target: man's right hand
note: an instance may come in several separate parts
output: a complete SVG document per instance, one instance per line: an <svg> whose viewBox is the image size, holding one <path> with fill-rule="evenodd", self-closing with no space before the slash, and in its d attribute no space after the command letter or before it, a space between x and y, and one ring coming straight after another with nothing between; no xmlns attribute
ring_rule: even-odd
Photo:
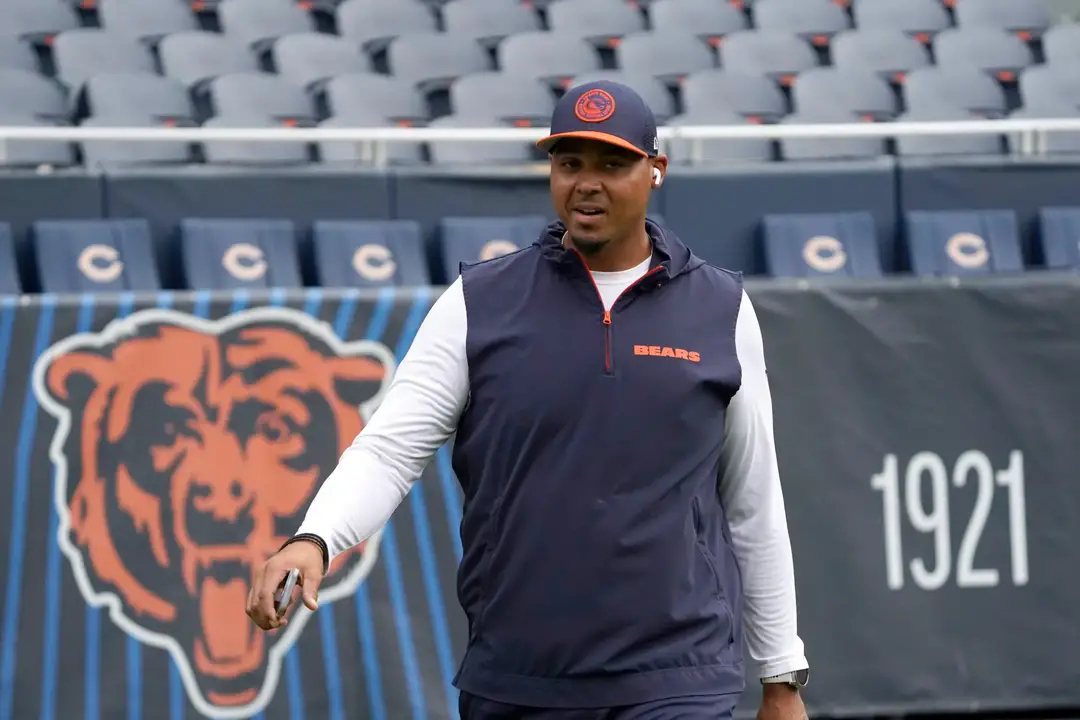
<svg viewBox="0 0 1080 720"><path fill-rule="evenodd" d="M246 608L247 614L257 626L266 632L287 625L288 610L279 618L276 609L276 596L285 578L291 569L295 568L300 571L297 585L288 601L290 608L300 594L306 606L313 611L318 607L317 598L319 586L323 578L323 557L321 549L314 543L307 540L298 540L288 545L271 557L260 567L256 569Z"/></svg>

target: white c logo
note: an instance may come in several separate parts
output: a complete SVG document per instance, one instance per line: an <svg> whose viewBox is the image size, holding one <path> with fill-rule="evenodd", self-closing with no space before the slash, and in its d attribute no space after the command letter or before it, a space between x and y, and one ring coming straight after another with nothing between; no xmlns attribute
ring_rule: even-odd
<svg viewBox="0 0 1080 720"><path fill-rule="evenodd" d="M517 251L519 248L513 243L507 240L496 239L490 241L483 246L480 253L480 260L488 260Z"/></svg>
<svg viewBox="0 0 1080 720"><path fill-rule="evenodd" d="M808 266L820 272L834 272L842 268L846 263L847 257L842 244L838 239L830 236L816 236L811 238L805 243L802 254L804 260Z"/></svg>
<svg viewBox="0 0 1080 720"><path fill-rule="evenodd" d="M238 243L228 248L223 257L222 263L227 272L236 278L243 281L251 281L259 279L265 275L267 268L263 253L258 247L247 243Z"/></svg>
<svg viewBox="0 0 1080 720"><path fill-rule="evenodd" d="M391 251L382 245L374 244L365 244L357 249L352 257L352 264L354 269L362 278L373 281L384 281L393 277L397 269Z"/></svg>
<svg viewBox="0 0 1080 720"><path fill-rule="evenodd" d="M985 266L989 259L989 252L983 239L979 236L972 233L962 232L954 235L948 240L945 247L947 255L958 265L966 269L972 269Z"/></svg>
<svg viewBox="0 0 1080 720"><path fill-rule="evenodd" d="M119 278L124 269L124 264L119 259L119 254L115 247L99 244L94 244L86 247L80 254L77 261L77 265L81 273L91 281L99 283L107 283L112 282Z"/></svg>

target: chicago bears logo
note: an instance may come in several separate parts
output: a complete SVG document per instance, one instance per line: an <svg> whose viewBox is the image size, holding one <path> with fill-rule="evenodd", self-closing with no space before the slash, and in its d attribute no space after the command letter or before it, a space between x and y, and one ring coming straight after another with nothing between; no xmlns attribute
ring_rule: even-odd
<svg viewBox="0 0 1080 720"><path fill-rule="evenodd" d="M607 120L615 113L615 100L611 94L601 89L593 89L582 94L575 103L575 115L583 122L597 123Z"/></svg>
<svg viewBox="0 0 1080 720"><path fill-rule="evenodd" d="M34 369L34 385L40 404L58 420L50 451L56 469L55 502L60 518L58 541L88 604L108 608L112 622L140 641L169 651L179 668L189 696L199 712L210 718L246 718L265 707L275 692L282 658L296 640L310 613L301 607L281 633L263 634L244 614L253 571L295 531L318 488L386 392L394 367L393 353L377 342L341 342L328 326L292 309L260 308L211 322L169 310L146 310L110 324L102 332L68 337L45 352ZM336 560L319 593L323 604L353 593L375 562L379 535Z"/></svg>

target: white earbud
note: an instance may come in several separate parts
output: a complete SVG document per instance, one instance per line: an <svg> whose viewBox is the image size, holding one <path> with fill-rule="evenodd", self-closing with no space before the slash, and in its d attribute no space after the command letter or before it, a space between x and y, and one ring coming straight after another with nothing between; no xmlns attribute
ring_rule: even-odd
<svg viewBox="0 0 1080 720"><path fill-rule="evenodd" d="M663 181L663 177L660 169L654 167L653 172L653 183L654 187L659 187Z"/></svg>

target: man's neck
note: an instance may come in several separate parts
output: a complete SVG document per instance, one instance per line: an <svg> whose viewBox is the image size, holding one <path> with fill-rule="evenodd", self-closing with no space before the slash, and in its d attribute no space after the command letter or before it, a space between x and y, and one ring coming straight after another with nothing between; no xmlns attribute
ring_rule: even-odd
<svg viewBox="0 0 1080 720"><path fill-rule="evenodd" d="M590 271L603 272L615 272L633 269L652 256L652 243L643 227L639 235L620 241L610 242L598 251L590 255L582 254ZM571 248L574 244L572 239L567 232L563 237L563 245Z"/></svg>

